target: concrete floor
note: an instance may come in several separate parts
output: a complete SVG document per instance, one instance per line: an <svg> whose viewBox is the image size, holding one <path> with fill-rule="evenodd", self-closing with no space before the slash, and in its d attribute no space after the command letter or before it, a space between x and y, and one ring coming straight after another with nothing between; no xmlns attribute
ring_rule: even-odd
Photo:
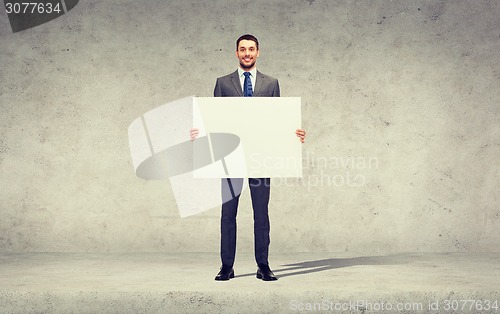
<svg viewBox="0 0 500 314"><path fill-rule="evenodd" d="M500 253L423 253L370 255L349 253L328 253L272 254L271 266L280 280L273 282L264 282L256 279L253 256L249 254L238 254L235 266L236 277L228 282L217 282L213 280L219 268L219 255L211 253L186 253L84 254L31 253L27 254L0 254L0 313L153 313L252 313L313 312L378 313L393 312L424 313L463 312L500 313L492 307L500 300ZM407 311L395 311L401 307Z"/></svg>

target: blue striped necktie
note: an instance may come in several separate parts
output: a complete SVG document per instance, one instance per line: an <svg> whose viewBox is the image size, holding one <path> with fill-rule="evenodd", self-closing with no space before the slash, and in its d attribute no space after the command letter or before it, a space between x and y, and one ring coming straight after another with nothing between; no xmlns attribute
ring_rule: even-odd
<svg viewBox="0 0 500 314"><path fill-rule="evenodd" d="M243 90L244 94L244 97L252 97L253 93L252 88L252 84L250 76L252 74L249 72L244 72L243 74L245 75L244 86Z"/></svg>

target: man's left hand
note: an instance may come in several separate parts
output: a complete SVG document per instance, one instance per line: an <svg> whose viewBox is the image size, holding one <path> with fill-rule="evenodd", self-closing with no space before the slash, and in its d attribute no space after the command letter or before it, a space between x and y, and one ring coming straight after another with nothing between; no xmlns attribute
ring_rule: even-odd
<svg viewBox="0 0 500 314"><path fill-rule="evenodd" d="M299 138L302 144L303 143L305 142L306 131L302 129L296 129L296 132L295 133Z"/></svg>

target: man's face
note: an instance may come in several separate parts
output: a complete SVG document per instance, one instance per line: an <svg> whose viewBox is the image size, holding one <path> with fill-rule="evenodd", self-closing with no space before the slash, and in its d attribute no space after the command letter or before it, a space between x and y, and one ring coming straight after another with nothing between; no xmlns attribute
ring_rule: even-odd
<svg viewBox="0 0 500 314"><path fill-rule="evenodd" d="M246 71L252 70L255 66L256 60L259 55L259 52L254 41L250 40L241 40L238 45L238 50L236 51L236 55L239 60L241 68Z"/></svg>

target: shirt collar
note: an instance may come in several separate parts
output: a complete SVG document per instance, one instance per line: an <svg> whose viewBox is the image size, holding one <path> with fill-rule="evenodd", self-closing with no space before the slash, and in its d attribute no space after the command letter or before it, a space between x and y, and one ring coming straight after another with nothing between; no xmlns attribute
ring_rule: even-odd
<svg viewBox="0 0 500 314"><path fill-rule="evenodd" d="M248 71L251 73L251 77L254 78L256 77L256 73L257 71L255 66L251 71ZM242 73L246 72L240 67L238 67L238 73L239 77L241 77L245 74Z"/></svg>

